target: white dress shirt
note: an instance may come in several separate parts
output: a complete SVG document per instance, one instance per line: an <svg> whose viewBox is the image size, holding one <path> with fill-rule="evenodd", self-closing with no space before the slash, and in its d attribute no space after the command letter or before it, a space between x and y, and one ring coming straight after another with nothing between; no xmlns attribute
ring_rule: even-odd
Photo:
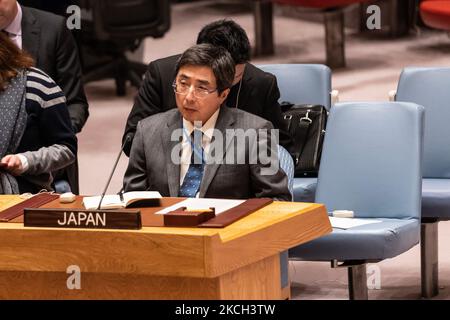
<svg viewBox="0 0 450 320"><path fill-rule="evenodd" d="M18 10L16 17L14 19L9 26L8 26L3 30L6 31L9 35L10 39L21 49L22 49L22 28L21 24L22 20L22 11L21 6L17 3L16 3Z"/></svg>
<svg viewBox="0 0 450 320"><path fill-rule="evenodd" d="M183 129L184 131L182 143L181 161L180 168L180 187L182 184L185 176L189 168L191 160L192 149L191 142L191 135L194 130L194 124L187 120L183 118ZM204 152L204 156L207 157L209 150L216 122L219 114L220 107L209 119L201 128L195 128L196 129L202 131L203 134L202 145Z"/></svg>

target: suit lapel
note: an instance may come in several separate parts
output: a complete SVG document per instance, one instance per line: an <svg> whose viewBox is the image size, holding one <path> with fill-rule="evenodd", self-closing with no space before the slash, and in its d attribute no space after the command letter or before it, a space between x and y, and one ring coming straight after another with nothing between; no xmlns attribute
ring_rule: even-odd
<svg viewBox="0 0 450 320"><path fill-rule="evenodd" d="M23 12L21 25L22 27L22 48L32 56L36 61L36 65L39 65L38 57L38 53L40 42L41 28L38 22L30 10L26 7L22 7L22 12Z"/></svg>
<svg viewBox="0 0 450 320"><path fill-rule="evenodd" d="M231 110L224 106L222 106L215 126L215 129L221 133L223 137L223 159L226 155L226 152L230 146L233 141L232 137L235 135L231 132L227 133L226 130L229 129L233 129L235 120L234 116ZM201 185L200 187L199 196L200 198L204 197L213 179L216 174L218 169L221 164L216 163L204 165L205 167ZM214 132L213 139L217 133L218 132Z"/></svg>
<svg viewBox="0 0 450 320"><path fill-rule="evenodd" d="M171 141L171 136L174 131L182 128L182 119L180 113L176 112L170 121L168 121L167 126L161 134L164 148L165 156L166 161L167 159L166 170L167 174L169 191L171 197L178 197L180 185L180 165L174 163L171 159L171 154L174 149L180 142L179 140L175 141Z"/></svg>

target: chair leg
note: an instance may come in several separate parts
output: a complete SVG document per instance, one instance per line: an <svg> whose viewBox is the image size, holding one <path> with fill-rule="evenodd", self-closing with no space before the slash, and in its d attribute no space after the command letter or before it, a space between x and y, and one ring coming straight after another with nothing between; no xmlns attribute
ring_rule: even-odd
<svg viewBox="0 0 450 320"><path fill-rule="evenodd" d="M396 0L390 0L390 34L392 38L394 38L407 35L412 24L411 17L411 7L414 6L414 1L408 0L404 1Z"/></svg>
<svg viewBox="0 0 450 320"><path fill-rule="evenodd" d="M255 56L270 55L274 53L273 26L273 3L269 0L258 0L253 2L255 33L255 43L254 54Z"/></svg>
<svg viewBox="0 0 450 320"><path fill-rule="evenodd" d="M119 96L125 96L126 94L126 80L124 76L119 76L115 78L116 86L116 95Z"/></svg>
<svg viewBox="0 0 450 320"><path fill-rule="evenodd" d="M333 9L325 12L325 27L326 49L326 55L327 65L331 68L338 68L345 67L346 63L345 58L345 44L344 21L344 14L342 10L338 9Z"/></svg>
<svg viewBox="0 0 450 320"><path fill-rule="evenodd" d="M117 63L117 67L115 80L116 84L116 95L119 96L125 96L126 94L126 90L127 72L128 74L127 67L127 63L125 58L124 58L119 62Z"/></svg>
<svg viewBox="0 0 450 320"><path fill-rule="evenodd" d="M438 221L432 222L422 222L421 227L421 277L422 297L426 298L430 298L437 295L439 293L438 280Z"/></svg>
<svg viewBox="0 0 450 320"><path fill-rule="evenodd" d="M116 65L112 63L108 63L104 65L99 67L94 68L91 70L85 70L84 73L82 80L84 84L94 81L100 80L109 77L116 72Z"/></svg>
<svg viewBox="0 0 450 320"><path fill-rule="evenodd" d="M146 72L148 68L148 65L140 62L128 61L129 68L135 71L138 76L142 78Z"/></svg>
<svg viewBox="0 0 450 320"><path fill-rule="evenodd" d="M368 300L367 278L366 271L366 265L364 262L363 264L350 266L348 268L348 280L349 296L350 300Z"/></svg>

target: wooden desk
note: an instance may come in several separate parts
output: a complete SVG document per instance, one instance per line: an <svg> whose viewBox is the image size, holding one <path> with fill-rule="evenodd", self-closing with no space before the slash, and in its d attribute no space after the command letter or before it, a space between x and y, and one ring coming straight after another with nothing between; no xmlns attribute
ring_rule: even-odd
<svg viewBox="0 0 450 320"><path fill-rule="evenodd" d="M33 228L25 228L21 222L0 223L0 299L277 299L281 299L279 253L287 249L331 232L331 226L324 206L319 204L276 202L222 229L146 227L139 231ZM66 283L69 276L66 271L70 265L80 266L81 274L81 290L69 290ZM0 210L20 201L16 196L0 196ZM153 214L157 209L142 209L143 219L160 219ZM174 199L164 199L164 205L173 203ZM59 206L58 201L48 205ZM81 205L79 201L71 207Z"/></svg>

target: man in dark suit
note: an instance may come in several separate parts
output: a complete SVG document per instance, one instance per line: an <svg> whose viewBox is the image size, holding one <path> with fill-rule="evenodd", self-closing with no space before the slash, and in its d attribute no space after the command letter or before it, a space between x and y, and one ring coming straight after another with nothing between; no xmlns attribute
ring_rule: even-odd
<svg viewBox="0 0 450 320"><path fill-rule="evenodd" d="M76 45L71 33L67 28L64 18L53 14L30 8L20 6L16 0L0 0L0 30L7 33L17 46L25 50L35 59L36 67L44 71L55 81L65 94L74 133L80 132L88 117L88 105L81 80L81 68ZM67 174L67 178L74 193L78 193L78 175L77 168L72 166Z"/></svg>
<svg viewBox="0 0 450 320"><path fill-rule="evenodd" d="M223 106L228 97L235 73L234 61L228 51L223 48L209 44L200 44L190 48L183 53L175 69L176 75L172 89L176 95L175 100L178 108L154 115L139 122L131 150L129 163L124 180L124 191L155 190L167 197L235 198L242 199L265 197L289 201L291 197L288 187L287 177L280 167L277 155L277 141L273 134L273 127L270 122L250 113L234 108ZM261 159L263 153L269 156L266 160Z"/></svg>
<svg viewBox="0 0 450 320"><path fill-rule="evenodd" d="M245 31L232 20L219 20L205 26L198 35L197 44L208 43L223 47L229 51L236 65L236 69L230 93L225 103L227 107L240 109L257 115L271 122L275 128L280 130L280 144L289 150L291 143L291 139L282 121L281 111L278 101L280 95L275 76L271 74L264 72L248 62L250 58L250 44ZM124 134L123 141L128 137L133 137L136 130L137 123L147 117L176 107L175 96L171 86L175 77L175 66L180 54L151 62L144 80L128 118ZM125 147L125 153L129 155L131 143L127 143Z"/></svg>
<svg viewBox="0 0 450 320"><path fill-rule="evenodd" d="M18 46L26 51L35 59L36 67L46 72L62 89L66 97L73 128L76 133L80 132L88 117L88 105L81 80L81 67L77 48L74 40L70 32L67 28L64 18L50 13L31 8L23 7L18 4L16 0L2 0L0 6L0 30L8 33L10 37Z"/></svg>
<svg viewBox="0 0 450 320"><path fill-rule="evenodd" d="M23 45L23 49L29 53L35 58L36 66L47 73L61 88L65 94L72 123L75 133L77 133L81 131L89 115L87 100L84 91L82 80L81 66L75 41L66 26L65 19L59 16L32 8L22 7L23 13L22 23Z"/></svg>

